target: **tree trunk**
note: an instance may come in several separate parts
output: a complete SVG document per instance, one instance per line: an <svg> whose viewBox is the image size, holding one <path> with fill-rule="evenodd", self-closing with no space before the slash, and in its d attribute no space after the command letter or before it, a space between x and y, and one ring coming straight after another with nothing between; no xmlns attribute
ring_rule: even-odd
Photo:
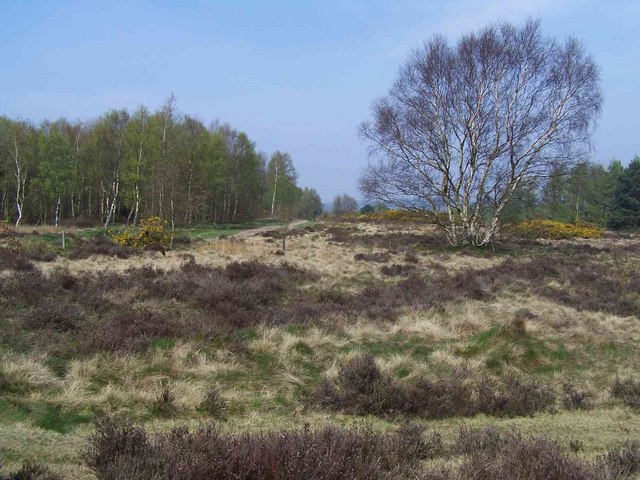
<svg viewBox="0 0 640 480"><path fill-rule="evenodd" d="M57 228L59 224L61 196L59 192L57 199L54 211L54 224L55 228Z"/></svg>
<svg viewBox="0 0 640 480"><path fill-rule="evenodd" d="M276 197L277 191L278 179L279 169L277 164L278 163L274 161L274 167L275 171L274 176L274 189L272 198L271 213L271 218L274 218L275 204Z"/></svg>

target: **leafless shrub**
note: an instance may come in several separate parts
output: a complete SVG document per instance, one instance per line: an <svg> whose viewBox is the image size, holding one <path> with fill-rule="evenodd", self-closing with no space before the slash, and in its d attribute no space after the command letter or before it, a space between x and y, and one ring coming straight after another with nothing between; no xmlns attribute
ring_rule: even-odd
<svg viewBox="0 0 640 480"><path fill-rule="evenodd" d="M626 405L634 409L640 409L640 382L632 378L621 379L616 377L611 386L611 395L615 398L619 399Z"/></svg>
<svg viewBox="0 0 640 480"><path fill-rule="evenodd" d="M62 480L62 477L52 472L48 467L39 464L27 463L19 470L9 474L5 477L0 475L0 479L5 480Z"/></svg>
<svg viewBox="0 0 640 480"><path fill-rule="evenodd" d="M4 270L25 271L33 270L35 267L31 260L20 253L12 249L4 247L0 247L0 271Z"/></svg>
<svg viewBox="0 0 640 480"><path fill-rule="evenodd" d="M582 410L589 409L591 406L589 400L590 396L588 392L578 389L568 382L565 382L562 387L563 395L562 400L564 408L568 410Z"/></svg>
<svg viewBox="0 0 640 480"><path fill-rule="evenodd" d="M421 379L413 385L408 387L408 397L410 404L409 411L426 418L443 418L455 416L468 416L477 413L477 407L473 395L473 389L465 383L462 375L454 373L446 378L433 381L426 379Z"/></svg>
<svg viewBox="0 0 640 480"><path fill-rule="evenodd" d="M91 337L86 341L89 351L102 350L117 352L131 352L139 350L148 345L149 341L159 338L172 337L179 335L179 330L176 324L164 316L147 309L122 312L102 321L95 327Z"/></svg>
<svg viewBox="0 0 640 480"><path fill-rule="evenodd" d="M213 418L222 419L226 417L227 402L221 397L219 390L213 386L206 390L204 398L199 407L200 410L206 413Z"/></svg>
<svg viewBox="0 0 640 480"><path fill-rule="evenodd" d="M47 297L37 306L33 309L29 310L23 317L23 323L28 328L34 330L46 328L64 332L78 328L78 323L82 316L82 313L78 306L63 298L58 299Z"/></svg>
<svg viewBox="0 0 640 480"><path fill-rule="evenodd" d="M469 480L546 480L551 479L574 480L599 480L601 477L595 468L587 463L563 451L557 443L542 436L527 439L516 433L509 433L500 441L493 440L486 444L487 449L483 449L482 442L468 444L472 448L478 446L479 450L471 450L459 468L458 478Z"/></svg>
<svg viewBox="0 0 640 480"><path fill-rule="evenodd" d="M105 236L98 236L88 240L83 240L76 244L69 254L69 258L75 260L88 258L95 255L99 255L119 258L124 259L128 258L134 255L138 255L140 252L130 247L121 245L115 243Z"/></svg>
<svg viewBox="0 0 640 480"><path fill-rule="evenodd" d="M640 441L636 440L634 441L629 441L620 447L612 449L605 456L598 458L598 465L603 474L604 480L614 480L636 478L640 471Z"/></svg>
<svg viewBox="0 0 640 480"><path fill-rule="evenodd" d="M393 434L379 434L367 429L346 430L331 428L315 431L309 429L260 434L222 435L214 426L201 428L191 434L183 428L150 438L141 428L102 420L90 441L90 445L84 456L88 465L99 480L114 480L122 478L146 479L157 478L192 480L211 478L223 480L277 478L283 480L339 480L346 479L357 480L389 478L391 472L398 479L415 475L419 460L435 451L427 439L407 450L407 444L416 440L415 431Z"/></svg>
<svg viewBox="0 0 640 480"><path fill-rule="evenodd" d="M386 276L406 276L415 271L415 267L412 265L407 265L393 264L389 266L387 265L381 267L381 273Z"/></svg>
<svg viewBox="0 0 640 480"><path fill-rule="evenodd" d="M160 388L152 407L152 412L157 415L164 417L171 417L177 412L177 408L175 396L171 388L171 384L169 380L164 377L161 382Z"/></svg>
<svg viewBox="0 0 640 480"><path fill-rule="evenodd" d="M383 263L390 261L390 254L386 252L377 252L373 253L359 253L353 256L356 261L374 262Z"/></svg>
<svg viewBox="0 0 640 480"><path fill-rule="evenodd" d="M495 427L489 426L480 429L476 429L467 427L461 427L457 437L452 448L453 453L459 455L471 455L478 451L496 453L505 445L505 439Z"/></svg>
<svg viewBox="0 0 640 480"><path fill-rule="evenodd" d="M555 402L555 396L552 389L536 380L526 382L512 376L506 376L502 387L488 379L484 379L479 386L478 395L479 411L488 415L497 416L528 416L548 408Z"/></svg>

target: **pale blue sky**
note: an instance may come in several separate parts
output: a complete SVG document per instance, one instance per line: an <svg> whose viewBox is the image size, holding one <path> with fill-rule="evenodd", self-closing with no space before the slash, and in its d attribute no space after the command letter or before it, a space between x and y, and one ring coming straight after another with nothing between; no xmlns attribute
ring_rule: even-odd
<svg viewBox="0 0 640 480"><path fill-rule="evenodd" d="M111 108L134 108L141 103L155 109L173 92L182 112L192 114L206 122L217 118L247 132L267 154L279 149L290 152L300 175L300 185L316 187L326 202L341 191L357 195L357 177L367 160L366 146L357 135L357 125L368 116L372 100L386 93L409 52L435 33L442 33L452 38L497 20L521 21L530 16L541 19L544 32L560 38L570 35L580 38L601 67L605 104L595 137L594 161L608 162L614 156L626 163L640 150L640 0L565 0L498 1L470 0L425 1L405 0L384 2L377 0L259 2L255 1L54 1L0 0L0 114L37 121L62 116L72 119L91 119Z"/></svg>

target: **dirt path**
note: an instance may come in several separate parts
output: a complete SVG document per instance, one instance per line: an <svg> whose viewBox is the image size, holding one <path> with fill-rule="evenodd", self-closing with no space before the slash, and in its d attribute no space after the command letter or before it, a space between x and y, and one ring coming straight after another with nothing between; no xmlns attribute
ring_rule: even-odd
<svg viewBox="0 0 640 480"><path fill-rule="evenodd" d="M272 225L268 226L251 229L241 231L230 236L236 238L246 238L257 234L279 230L282 228L280 225ZM287 228L291 229L304 224L308 223L308 220L297 220L289 223Z"/></svg>

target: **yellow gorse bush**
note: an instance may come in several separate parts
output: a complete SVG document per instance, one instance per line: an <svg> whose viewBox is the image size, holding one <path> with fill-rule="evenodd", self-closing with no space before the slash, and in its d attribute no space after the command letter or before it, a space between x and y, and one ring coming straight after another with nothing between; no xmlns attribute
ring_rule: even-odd
<svg viewBox="0 0 640 480"><path fill-rule="evenodd" d="M157 217L151 217L141 221L139 229L126 229L119 233L109 232L114 242L120 245L136 248L169 248L171 241L171 237L166 230L167 222Z"/></svg>
<svg viewBox="0 0 640 480"><path fill-rule="evenodd" d="M517 237L534 239L538 238L549 239L560 239L583 238L588 239L601 238L604 233L602 229L593 224L585 222L567 223L551 220L531 220L508 226L505 230L506 233Z"/></svg>

